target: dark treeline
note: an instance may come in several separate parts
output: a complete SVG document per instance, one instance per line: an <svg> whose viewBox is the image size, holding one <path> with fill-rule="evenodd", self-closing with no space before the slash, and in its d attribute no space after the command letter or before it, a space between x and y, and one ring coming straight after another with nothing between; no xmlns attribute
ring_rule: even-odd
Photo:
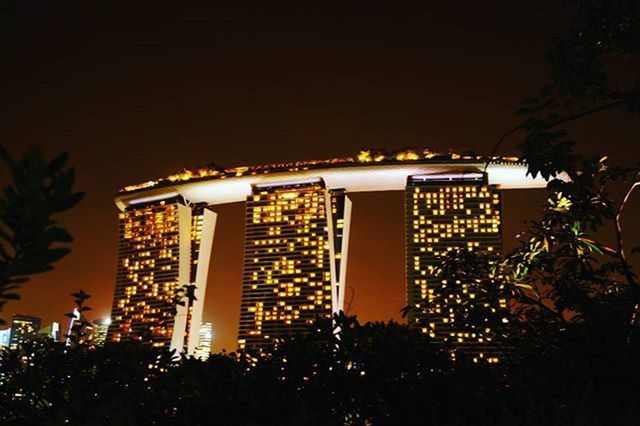
<svg viewBox="0 0 640 426"><path fill-rule="evenodd" d="M60 344L38 341L23 346L20 350L5 352L0 372L2 385L0 417L4 424L38 425L45 424L179 424L315 425L342 424L527 425L570 424L574 425L639 424L640 413L635 399L640 386L639 351L635 342L623 355L605 346L596 357L575 347L572 353L550 355L544 346L518 351L519 363L509 359L497 365L474 363L463 358L453 362L446 352L432 346L421 334L395 322L359 324L353 317L338 317L336 322L341 328L339 340L329 323L320 323L312 335L284 342L269 357L249 354L212 355L206 362L190 358L173 362L168 352L137 344L111 344L93 349L83 345L67 348Z"/></svg>

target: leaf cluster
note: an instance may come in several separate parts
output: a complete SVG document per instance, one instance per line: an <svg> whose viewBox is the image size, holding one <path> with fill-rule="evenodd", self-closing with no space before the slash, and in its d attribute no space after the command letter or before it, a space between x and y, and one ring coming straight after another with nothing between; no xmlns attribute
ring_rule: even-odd
<svg viewBox="0 0 640 426"><path fill-rule="evenodd" d="M53 264L69 253L70 248L58 245L72 242L71 234L57 223L57 216L75 206L83 197L82 193L74 191L75 172L73 168L66 168L67 155L63 154L46 163L40 150L33 150L25 154L20 161L16 160L0 145L0 158L7 167L11 178L11 183L3 188L0 195L0 312L6 301L20 299L16 290L29 279L30 275L46 272L53 268Z"/></svg>

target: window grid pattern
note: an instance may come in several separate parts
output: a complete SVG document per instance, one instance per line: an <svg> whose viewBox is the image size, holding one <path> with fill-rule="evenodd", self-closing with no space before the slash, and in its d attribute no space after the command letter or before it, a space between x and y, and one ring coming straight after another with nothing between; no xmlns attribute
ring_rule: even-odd
<svg viewBox="0 0 640 426"><path fill-rule="evenodd" d="M501 248L501 195L497 188L482 182L460 182L450 183L414 182L410 179L405 193L406 225L406 248L407 300L409 307L409 322L431 337L435 342L448 344L457 349L472 349L479 357L486 358L490 363L499 361L490 352L492 334L490 329L467 331L456 322L454 305L475 297L467 283L449 282L432 274L434 270L452 250L470 250L478 253L499 255ZM448 292L445 300L442 296L442 289L448 285L456 285L456 291ZM495 309L506 308L506 300L496 301Z"/></svg>
<svg viewBox="0 0 640 426"><path fill-rule="evenodd" d="M254 189L253 195L248 197L246 208L245 246L242 297L239 332L239 347L261 348L272 343L273 339L304 333L317 318L330 318L332 312L331 289L332 284L328 224L328 192L322 182L318 183Z"/></svg>
<svg viewBox="0 0 640 426"><path fill-rule="evenodd" d="M139 340L150 342L155 346L169 346L172 337L174 318L173 300L178 286L179 262L179 237L178 204L161 202L122 212L119 216L119 237L118 259L115 294L112 309L112 322L109 328L108 339L114 341Z"/></svg>
<svg viewBox="0 0 640 426"><path fill-rule="evenodd" d="M10 332L10 347L15 348L24 343L36 337L41 325L41 320L37 317L18 315L14 315L12 320Z"/></svg>

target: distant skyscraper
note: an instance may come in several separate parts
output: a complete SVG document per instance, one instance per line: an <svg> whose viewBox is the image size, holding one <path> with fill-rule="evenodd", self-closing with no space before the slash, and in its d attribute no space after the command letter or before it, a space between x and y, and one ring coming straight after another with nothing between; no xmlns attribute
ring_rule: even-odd
<svg viewBox="0 0 640 426"><path fill-rule="evenodd" d="M105 319L94 321L95 328L92 339L92 344L95 346L102 346L106 340L109 326L111 322L110 318L105 318Z"/></svg>
<svg viewBox="0 0 640 426"><path fill-rule="evenodd" d="M455 318L453 305L474 297L467 283L453 282L434 276L432 272L452 250L470 250L478 253L498 255L501 249L501 202L500 193L495 186L488 185L486 175L481 173L460 173L411 176L408 180L406 191L407 285L407 302L413 309L409 311L409 321L438 342L450 342L455 348L470 349L485 357L489 354L487 342L492 338L491 330L465 330ZM444 300L440 297L445 286L456 286L456 290ZM506 300L495 301L497 308L506 308Z"/></svg>
<svg viewBox="0 0 640 426"><path fill-rule="evenodd" d="M81 335L78 339L78 343L85 343L93 339L94 330L94 326L84 317L82 315L78 309L74 308L72 315L74 315L70 318L69 325L67 331L65 343L67 346L73 344L71 343L76 341L71 339L74 334L74 332L78 332L79 330L74 331L74 327L79 328L81 323L77 323L83 319L86 323L82 326Z"/></svg>
<svg viewBox="0 0 640 426"><path fill-rule="evenodd" d="M39 330L40 329L41 319L37 317L26 315L14 315L12 321L10 341L10 347L16 347L36 337Z"/></svg>
<svg viewBox="0 0 640 426"><path fill-rule="evenodd" d="M239 333L239 347L259 348L272 343L273 339L307 332L310 325L318 318L331 318L332 314L342 309L343 291L338 282L345 277L346 242L344 236L345 212L349 213L350 202L341 190L333 194L326 188L323 179L313 179L304 181L254 185L252 194L247 198L243 283Z"/></svg>
<svg viewBox="0 0 640 426"><path fill-rule="evenodd" d="M0 330L0 348L8 347L10 345L11 329L12 328L9 328L4 330Z"/></svg>
<svg viewBox="0 0 640 426"><path fill-rule="evenodd" d="M202 323L199 329L199 342L196 348L194 355L197 358L204 360L208 359L211 353L211 347L213 332L211 323L207 322Z"/></svg>
<svg viewBox="0 0 640 426"><path fill-rule="evenodd" d="M38 333L39 335L50 339L55 342L58 342L60 339L60 324L57 322L53 322L48 326L40 329Z"/></svg>
<svg viewBox="0 0 640 426"><path fill-rule="evenodd" d="M153 344L191 353L195 350L201 319L216 213L197 205L187 205L179 198L154 202L152 199L145 203L133 205L120 215L118 260L116 284L110 324L107 338L114 341L139 340ZM181 306L176 304L179 289L189 285L196 285L196 302L190 306Z"/></svg>
<svg viewBox="0 0 640 426"><path fill-rule="evenodd" d="M80 320L81 316L80 311L76 308L74 308L72 312L72 316L70 318L69 324L66 335L65 336L65 343L68 347L71 343L71 338L74 326L75 323Z"/></svg>

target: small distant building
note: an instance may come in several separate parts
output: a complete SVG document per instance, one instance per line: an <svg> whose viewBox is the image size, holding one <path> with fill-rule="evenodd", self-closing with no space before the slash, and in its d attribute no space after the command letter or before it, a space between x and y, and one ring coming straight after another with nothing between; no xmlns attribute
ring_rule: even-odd
<svg viewBox="0 0 640 426"><path fill-rule="evenodd" d="M34 316L16 314L13 316L10 337L10 346L14 348L36 337L40 329L41 319Z"/></svg>
<svg viewBox="0 0 640 426"><path fill-rule="evenodd" d="M55 342L60 342L60 324L57 322L52 322L50 325L39 330L38 335L48 338Z"/></svg>
<svg viewBox="0 0 640 426"><path fill-rule="evenodd" d="M10 345L11 329L12 328L8 328L4 330L0 330L0 348L8 347Z"/></svg>
<svg viewBox="0 0 640 426"><path fill-rule="evenodd" d="M195 351L194 356L199 359L205 360L209 357L211 352L212 334L212 324L208 322L203 322L199 328L199 339L198 344Z"/></svg>
<svg viewBox="0 0 640 426"><path fill-rule="evenodd" d="M111 322L111 318L105 318L103 319L94 321L95 326L94 331L92 342L94 346L102 346L106 340L108 329Z"/></svg>
<svg viewBox="0 0 640 426"><path fill-rule="evenodd" d="M95 331L95 327L83 316L77 308L74 308L72 316L69 323L68 331L66 337L65 343L68 347L72 343L71 336L73 335L75 323L82 320L86 321L84 327L82 327L82 334L79 339L78 343L82 344L89 342L93 339Z"/></svg>
<svg viewBox="0 0 640 426"><path fill-rule="evenodd" d="M72 317L70 318L68 330L66 336L65 343L68 347L71 343L71 337L74 325L75 322L80 320L80 311L76 308L75 307L72 313Z"/></svg>

